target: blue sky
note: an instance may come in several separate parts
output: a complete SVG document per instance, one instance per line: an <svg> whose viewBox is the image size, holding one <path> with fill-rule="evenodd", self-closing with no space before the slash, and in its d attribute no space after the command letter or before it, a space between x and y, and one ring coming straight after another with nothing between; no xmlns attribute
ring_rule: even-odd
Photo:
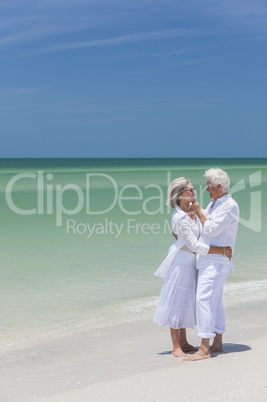
<svg viewBox="0 0 267 402"><path fill-rule="evenodd" d="M1 54L0 97L0 157L266 157L267 106L267 0L134 0L9 0L0 2L0 48Z"/></svg>

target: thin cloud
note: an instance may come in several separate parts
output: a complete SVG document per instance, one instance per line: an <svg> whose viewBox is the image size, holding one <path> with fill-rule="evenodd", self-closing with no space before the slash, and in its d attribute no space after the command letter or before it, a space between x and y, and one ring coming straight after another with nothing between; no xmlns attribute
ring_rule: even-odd
<svg viewBox="0 0 267 402"><path fill-rule="evenodd" d="M15 97L23 96L28 95L33 95L39 92L49 89L49 87L47 86L40 86L36 87L14 87L0 88L0 98Z"/></svg>
<svg viewBox="0 0 267 402"><path fill-rule="evenodd" d="M150 32L137 34L127 35L123 35L111 38L100 39L94 40L75 42L56 45L45 49L37 53L42 53L58 51L72 50L84 48L94 47L109 46L122 45L135 42L154 40L162 40L171 38L180 37L193 36L199 34L195 30L177 29L170 30L152 31Z"/></svg>
<svg viewBox="0 0 267 402"><path fill-rule="evenodd" d="M90 26L90 19L80 19L76 21L65 19L64 18L60 20L46 19L39 17L31 18L18 20L24 23L23 26L28 22L34 22L31 27L25 28L25 26L17 27L16 25L16 33L10 33L5 35L0 38L0 46L5 47L19 43L36 42L38 39L75 32L79 32L88 29ZM16 20L7 22L11 26L16 24ZM1 22L0 27L1 29Z"/></svg>
<svg viewBox="0 0 267 402"><path fill-rule="evenodd" d="M119 59L138 58L137 57L143 58L152 57L165 57L171 56L169 57L175 56L173 57L179 56L190 55L196 53L202 52L207 50L207 48L203 47L192 47L194 48L189 48L183 49L173 50L158 52L154 52L148 53L150 52L142 53L135 53L123 54L115 56L114 57L114 58Z"/></svg>

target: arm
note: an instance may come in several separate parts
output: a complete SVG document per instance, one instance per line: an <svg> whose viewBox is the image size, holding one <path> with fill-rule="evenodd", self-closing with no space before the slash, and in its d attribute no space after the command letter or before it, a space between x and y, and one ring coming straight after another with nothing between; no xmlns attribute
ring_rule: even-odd
<svg viewBox="0 0 267 402"><path fill-rule="evenodd" d="M209 246L204 244L204 243L199 242L191 228L189 223L188 221L189 217L185 216L181 217L176 216L174 220L173 221L173 232L177 234L179 238L180 239L193 251L198 254L207 255L209 250Z"/></svg>
<svg viewBox="0 0 267 402"><path fill-rule="evenodd" d="M209 246L203 243L199 242L192 230L185 217L181 219L177 219L174 225L174 229L175 233L178 233L179 238L181 238L189 248L193 251L198 254L204 255L211 254L220 254L224 255L231 260L232 255L232 251L231 247L225 247Z"/></svg>
<svg viewBox="0 0 267 402"><path fill-rule="evenodd" d="M208 254L221 254L225 256L230 260L231 260L232 256L232 248L230 246L224 247L210 246L210 248Z"/></svg>
<svg viewBox="0 0 267 402"><path fill-rule="evenodd" d="M172 236L177 240L178 240L178 236L173 230L172 232ZM201 211L205 219L205 212L200 206L200 211ZM193 211L193 208L192 209Z"/></svg>
<svg viewBox="0 0 267 402"><path fill-rule="evenodd" d="M225 203L220 210L215 212L217 213L213 216L212 215L207 219L201 210L200 205L196 202L194 202L193 207L194 211L198 216L202 224L203 228L203 234L204 234L210 237L216 237L220 235L225 229L238 221L239 217L239 208L232 204Z"/></svg>
<svg viewBox="0 0 267 402"><path fill-rule="evenodd" d="M204 215L200 205L197 201L194 201L191 208L197 215L202 224L203 227L204 225L207 220L206 216Z"/></svg>

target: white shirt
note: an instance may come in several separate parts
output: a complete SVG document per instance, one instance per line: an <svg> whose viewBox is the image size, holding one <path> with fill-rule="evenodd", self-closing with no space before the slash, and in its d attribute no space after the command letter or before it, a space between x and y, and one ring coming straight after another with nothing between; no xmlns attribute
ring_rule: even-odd
<svg viewBox="0 0 267 402"><path fill-rule="evenodd" d="M237 203L233 200L231 195L228 194L219 198L211 209L212 203L211 201L207 208L203 212L207 219L203 227L203 230L200 239L200 241L209 246L217 246L222 247L231 246L234 253L234 247L237 233L239 218L239 208ZM198 269L207 267L210 263L220 263L229 265L229 273L233 271L233 262L228 259L227 257L220 254L210 254L205 256L201 255L197 256L197 267Z"/></svg>
<svg viewBox="0 0 267 402"><path fill-rule="evenodd" d="M177 207L172 216L172 228L174 232L179 236L177 241L170 247L169 252L167 256L158 269L155 273L155 275L164 278L166 277L167 273L171 266L174 259L178 252L185 244L194 252L206 255L209 250L209 246L198 240L198 237L202 231L202 225L198 218L196 221L192 220L180 207Z"/></svg>
<svg viewBox="0 0 267 402"><path fill-rule="evenodd" d="M197 254L201 254L206 255L209 250L209 246L198 240L202 231L202 225L197 216L195 220L191 219L178 205L175 210L172 216L172 229L174 233L178 235L178 236L191 250Z"/></svg>

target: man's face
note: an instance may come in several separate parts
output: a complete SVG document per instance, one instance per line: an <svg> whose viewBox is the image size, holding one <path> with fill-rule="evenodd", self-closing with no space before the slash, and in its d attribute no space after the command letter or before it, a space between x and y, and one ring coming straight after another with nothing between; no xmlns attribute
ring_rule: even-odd
<svg viewBox="0 0 267 402"><path fill-rule="evenodd" d="M222 196L222 194L221 185L219 184L215 186L213 186L208 180L207 182L207 190L210 194L210 198L216 200Z"/></svg>

